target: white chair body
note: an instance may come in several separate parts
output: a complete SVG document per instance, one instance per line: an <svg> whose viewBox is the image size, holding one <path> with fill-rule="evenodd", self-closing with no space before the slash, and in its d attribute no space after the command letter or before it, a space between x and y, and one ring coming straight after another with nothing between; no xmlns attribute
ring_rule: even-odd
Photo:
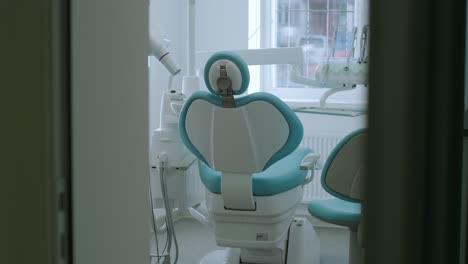
<svg viewBox="0 0 468 264"><path fill-rule="evenodd" d="M205 95L200 93L201 97L188 102L190 105L185 107L186 114L183 123L187 136L193 146L192 152L199 155L201 160L213 169L222 172L221 193L207 192L207 206L210 217L213 223L217 244L221 246L250 249L249 254L256 250L260 250L264 259L264 255L271 255L271 261L278 259L277 254L285 254L286 242L289 226L294 216L295 210L302 198L303 189L301 185L284 192L268 196L253 196L252 181L252 174L262 172L272 160L285 146L291 136L290 125L281 111L270 102L262 100L255 100L235 108L224 108L203 99ZM260 263L275 263L273 262L256 262Z"/></svg>
<svg viewBox="0 0 468 264"><path fill-rule="evenodd" d="M182 109L179 124L180 135L188 150L197 156L201 162L200 167L201 176L210 175L204 183L207 188L207 209L214 228L217 244L226 247L241 248L240 258L246 263L284 263L286 254L288 231L296 209L302 198L303 186L307 172L301 171L300 162L311 150L300 151L296 149L302 140L303 130L301 122L291 109L279 99L267 93L257 93L239 98L234 98L231 94L238 95L248 89L248 69L241 59L232 53L223 52L214 55L208 62L205 68L205 82L211 93L203 92L195 92L187 101ZM295 165L296 171L279 173L275 173L279 166L287 162L291 164L298 160ZM232 84L232 90L224 90L218 88L226 84Z"/></svg>

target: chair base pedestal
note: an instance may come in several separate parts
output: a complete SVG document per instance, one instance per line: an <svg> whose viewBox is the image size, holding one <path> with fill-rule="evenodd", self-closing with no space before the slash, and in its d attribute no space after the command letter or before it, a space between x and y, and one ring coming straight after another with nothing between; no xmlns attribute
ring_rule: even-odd
<svg viewBox="0 0 468 264"><path fill-rule="evenodd" d="M318 237L310 222L304 218L295 218L291 224L289 230L287 248L283 249L288 253L277 254L278 258L274 259L266 249L264 256L261 255L261 250L250 249L227 248L224 250L217 250L209 253L200 260L199 264L238 264L242 263L261 264L282 264L286 263L303 264L320 264L320 242ZM243 262L241 262L241 254ZM285 256L287 256L287 260L286 262Z"/></svg>

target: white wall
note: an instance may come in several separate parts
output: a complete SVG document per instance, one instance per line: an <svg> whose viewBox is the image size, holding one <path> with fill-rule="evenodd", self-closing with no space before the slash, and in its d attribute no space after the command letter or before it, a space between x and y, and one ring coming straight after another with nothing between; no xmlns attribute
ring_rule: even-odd
<svg viewBox="0 0 468 264"><path fill-rule="evenodd" d="M248 48L248 0L196 0L196 51L209 50L220 50ZM158 28L165 32L165 36L171 40L171 44L170 49L176 57L183 69L182 75L186 74L187 70L187 4L188 0L178 0L174 1L160 0L150 0L150 28ZM169 73L161 66L157 60L151 57L150 78L150 132L159 127L159 112L161 95L163 90L167 89ZM180 85L180 79L174 82Z"/></svg>
<svg viewBox="0 0 468 264"><path fill-rule="evenodd" d="M144 0L72 0L71 4L72 70L72 146L73 208L74 264L138 264L149 263L149 215L150 211L148 191L149 174L148 142L148 72L147 65L148 43L148 2Z"/></svg>
<svg viewBox="0 0 468 264"><path fill-rule="evenodd" d="M197 0L197 20L196 24L197 28L197 50L204 51L210 51L222 49L244 49L248 48L248 0Z"/></svg>

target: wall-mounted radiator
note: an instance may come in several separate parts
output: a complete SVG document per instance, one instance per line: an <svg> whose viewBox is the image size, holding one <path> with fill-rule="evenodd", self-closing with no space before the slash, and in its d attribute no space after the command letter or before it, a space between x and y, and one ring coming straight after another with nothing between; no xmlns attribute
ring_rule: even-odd
<svg viewBox="0 0 468 264"><path fill-rule="evenodd" d="M312 149L316 153L320 154L321 158L320 158L322 166L324 165L327 158L333 149L344 136L344 134L330 133L322 133L318 134L314 133L306 133L301 144L302 147L306 147ZM325 199L333 197L325 191L322 187L320 181L322 170L315 170L315 176L314 180L305 187L304 192L303 198L303 202L308 202L314 199Z"/></svg>

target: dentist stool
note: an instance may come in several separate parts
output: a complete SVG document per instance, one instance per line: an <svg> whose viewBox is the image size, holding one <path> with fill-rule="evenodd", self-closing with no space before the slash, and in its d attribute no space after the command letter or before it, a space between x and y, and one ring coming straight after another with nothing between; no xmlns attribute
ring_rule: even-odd
<svg viewBox="0 0 468 264"><path fill-rule="evenodd" d="M196 92L187 101L182 109L179 122L180 135L187 149L200 159L199 169L201 179L207 190L206 195L208 213L213 226L217 244L227 249L213 252L204 257L200 263L206 264L211 263L279 263L310 264L319 263L319 241L311 224L304 218L294 218L295 211L302 199L304 185L311 181L315 164L319 156L304 148L298 148L303 136L303 127L295 113L284 103L273 95L265 93L256 93L240 97L236 97L246 91L249 81L248 67L240 57L231 52L220 52L213 55L205 66L204 79L209 92Z"/></svg>
<svg viewBox="0 0 468 264"><path fill-rule="evenodd" d="M364 169L364 154L366 138L366 130L362 129L353 132L340 141L334 149L327 160L323 168L321 179L321 184L326 191L336 197L331 199L312 201L308 207L310 214L323 221L339 225L348 227L350 231L349 252L349 264L358 264L362 263L362 249L358 240L358 230L363 227L360 226L361 210L361 200L363 189L362 185Z"/></svg>

